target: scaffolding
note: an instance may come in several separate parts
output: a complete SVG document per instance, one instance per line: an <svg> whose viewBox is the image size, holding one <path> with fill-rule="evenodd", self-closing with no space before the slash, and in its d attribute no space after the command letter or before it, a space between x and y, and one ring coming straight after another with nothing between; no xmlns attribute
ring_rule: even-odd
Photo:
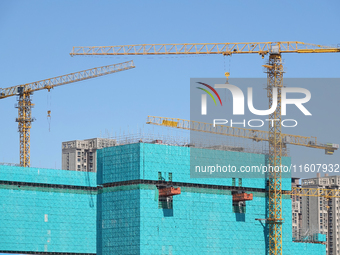
<svg viewBox="0 0 340 255"><path fill-rule="evenodd" d="M267 143L259 143L242 139L236 138L217 135L213 135L201 134L196 131L194 135L188 131L186 134L174 134L171 132L164 134L155 134L150 132L144 132L140 131L135 133L127 134L123 134L115 136L108 137L108 138L117 140L117 145L124 145L138 143L151 143L175 146L193 147L197 148L217 150L234 151L249 153L260 154L268 154L269 151ZM289 151L287 148L287 155L289 155Z"/></svg>

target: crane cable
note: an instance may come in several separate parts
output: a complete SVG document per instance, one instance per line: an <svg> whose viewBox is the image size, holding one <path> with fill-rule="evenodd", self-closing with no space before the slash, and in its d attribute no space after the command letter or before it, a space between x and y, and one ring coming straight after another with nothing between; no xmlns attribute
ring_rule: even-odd
<svg viewBox="0 0 340 255"><path fill-rule="evenodd" d="M49 127L49 131L50 133L51 121L51 109L50 111L51 107L51 94L50 96L48 92L47 97L47 110L48 108L47 113L47 120Z"/></svg>
<svg viewBox="0 0 340 255"><path fill-rule="evenodd" d="M228 73L226 70L226 60L225 62L226 55L224 55L224 73L226 77L226 84L230 83L229 82L229 79L231 67L231 55L227 56L228 58L229 56L229 62ZM227 101L227 95L227 91L225 91L225 98ZM228 94L229 95L228 97L228 101L231 101L230 94Z"/></svg>

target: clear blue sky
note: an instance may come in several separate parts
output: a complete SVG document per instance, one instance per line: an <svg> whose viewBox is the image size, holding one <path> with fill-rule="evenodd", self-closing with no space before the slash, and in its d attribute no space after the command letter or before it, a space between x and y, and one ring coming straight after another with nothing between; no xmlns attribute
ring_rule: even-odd
<svg viewBox="0 0 340 255"><path fill-rule="evenodd" d="M33 166L61 168L61 145L62 141L97 137L106 130L117 132L121 130L135 130L144 124L147 115L189 118L189 86L191 77L223 77L224 72L229 70L229 58L224 69L224 56L134 57L69 57L72 46L87 46L153 43L243 42L279 41L290 40L329 45L340 43L339 31L340 17L338 13L340 5L339 1L259 1L85 1L40 1L0 1L0 31L1 35L0 68L1 72L0 87L6 87L34 81L98 66L111 64L133 59L136 65L135 69L103 77L59 87L50 92L42 91L33 94L34 107L33 115L37 120L33 125L31 136L31 161ZM287 77L339 77L340 54L286 54L284 58ZM15 98L8 98L0 101L1 126L0 161L18 163L19 159L19 137L17 131ZM261 66L265 62L257 55L235 55L230 58L230 69L232 77L266 77ZM51 133L49 130L47 120L47 109L52 111ZM50 98L50 108L46 98Z"/></svg>

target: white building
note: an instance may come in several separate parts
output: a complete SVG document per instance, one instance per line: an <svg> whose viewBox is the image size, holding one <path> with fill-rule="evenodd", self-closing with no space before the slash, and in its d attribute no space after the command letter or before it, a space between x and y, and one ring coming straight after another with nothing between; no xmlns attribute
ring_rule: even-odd
<svg viewBox="0 0 340 255"><path fill-rule="evenodd" d="M116 145L116 140L112 139L102 138L93 138L95 139L78 140L70 141L62 143L62 169L67 170L82 171L95 172L97 171L96 164L97 166L96 157L96 150L106 147L111 147Z"/></svg>
<svg viewBox="0 0 340 255"><path fill-rule="evenodd" d="M321 197L317 197L307 196L302 198L302 229L313 229L317 230L322 234L326 234L327 238L326 251L327 249L327 255L340 255L340 249L339 245L340 243L339 226L340 206L338 198L333 198L328 200ZM301 185L303 187L317 188L326 189L340 189L340 176L329 176L327 174L323 177L318 173L316 178L303 179Z"/></svg>
<svg viewBox="0 0 340 255"><path fill-rule="evenodd" d="M293 238L299 239L301 233L300 233L302 226L302 218L301 205L302 201L300 196L293 195L295 196L292 196L292 232ZM293 178L295 177L291 178L291 184L292 188L295 187L300 187L300 178Z"/></svg>

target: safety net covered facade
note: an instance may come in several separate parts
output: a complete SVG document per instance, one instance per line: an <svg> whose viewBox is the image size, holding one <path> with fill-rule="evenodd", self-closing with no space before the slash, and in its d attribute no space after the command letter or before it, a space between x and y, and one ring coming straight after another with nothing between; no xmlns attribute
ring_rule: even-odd
<svg viewBox="0 0 340 255"><path fill-rule="evenodd" d="M97 173L9 166L0 166L0 194L2 202L0 208L0 252L8 252L26 254L94 254L102 255L123 254L180 254L265 254L268 246L268 227L263 219L268 218L267 180L258 178L190 178L190 151L197 149L209 157L216 157L222 153L230 159L230 164L266 164L266 155L258 154L197 148L140 142L100 149L97 154ZM292 241L291 200L289 196L283 195L283 254L325 254L325 245L318 243L298 243ZM232 196L235 190L253 194L253 199L241 205L233 203ZM159 195L159 189L166 186L181 187L181 194L165 198ZM283 190L290 190L290 179L283 179ZM284 158L284 164L290 164L290 158Z"/></svg>
<svg viewBox="0 0 340 255"><path fill-rule="evenodd" d="M0 252L11 252L27 254L32 253L47 254L56 253L64 254L68 253L83 254L96 254L96 223L97 203L96 192L97 186L96 177L96 173L81 172L61 170L17 167L13 166L0 166L0 198L1 202L0 209Z"/></svg>
<svg viewBox="0 0 340 255"><path fill-rule="evenodd" d="M103 187L98 196L98 254L230 254L265 254L268 246L268 227L263 219L267 218L268 208L268 202L266 180L257 178L221 178L217 179L207 178L190 178L190 150L197 149L181 146L171 146L162 144L137 143L102 149L98 154L98 180ZM291 201L289 196L283 195L283 203L283 254L325 254L325 245L318 243L302 243L292 242ZM213 158L215 154L222 153L228 154L232 164L238 165L247 163L256 164L266 164L266 155L229 151L221 151L205 149L204 152ZM231 193L235 190L241 190L253 194L253 201L247 201L241 208L233 203ZM159 196L159 188L165 185L181 187L181 194L173 196L170 200L161 200ZM290 179L283 179L283 190L290 190ZM284 164L290 164L290 158L284 158Z"/></svg>

